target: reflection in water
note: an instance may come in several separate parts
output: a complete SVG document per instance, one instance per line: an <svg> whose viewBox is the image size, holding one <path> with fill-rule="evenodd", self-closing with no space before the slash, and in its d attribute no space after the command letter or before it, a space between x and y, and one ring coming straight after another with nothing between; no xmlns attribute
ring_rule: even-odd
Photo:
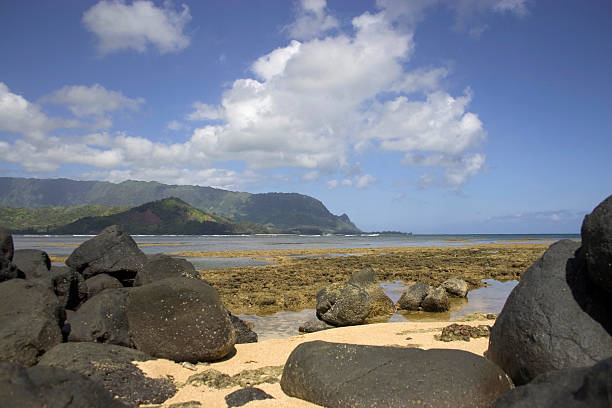
<svg viewBox="0 0 612 408"><path fill-rule="evenodd" d="M444 313L415 312L401 311L392 315L389 319L384 321L392 322L413 321L448 321L461 318L472 313L479 312L487 314L492 313L498 314L502 309L506 299L518 282L514 281L501 282L491 279L483 280L488 286L470 291L466 299L451 298L451 310ZM241 319L254 325L253 329L258 335L260 341L275 338L283 338L298 335L298 327L305 322L316 317L315 309L306 309L299 312L279 312L270 316L238 315ZM401 281L384 282L380 284L386 294L395 304L399 299L402 293L408 286Z"/></svg>

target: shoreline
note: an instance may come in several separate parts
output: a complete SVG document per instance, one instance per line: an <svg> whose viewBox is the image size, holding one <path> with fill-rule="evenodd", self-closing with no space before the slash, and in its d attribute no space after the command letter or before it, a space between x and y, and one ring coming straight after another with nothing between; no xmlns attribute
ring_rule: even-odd
<svg viewBox="0 0 612 408"><path fill-rule="evenodd" d="M268 315L282 311L298 311L314 307L316 293L331 283L347 281L352 274L369 265L375 269L379 282L400 280L408 284L419 281L435 286L450 278L460 278L467 282L470 290L485 286L482 279L494 279L499 281L520 280L521 274L549 247L551 243L534 243L475 244L452 246L419 246L360 248L325 248L278 250L171 252L172 256L193 257L252 258L274 262L270 265L233 267L225 269L198 270L202 277L218 291L226 307L234 314Z"/></svg>

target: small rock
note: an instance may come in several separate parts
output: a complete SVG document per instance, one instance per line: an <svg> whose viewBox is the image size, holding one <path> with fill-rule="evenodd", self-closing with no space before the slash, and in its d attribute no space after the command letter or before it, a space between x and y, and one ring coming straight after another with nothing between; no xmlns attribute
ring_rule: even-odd
<svg viewBox="0 0 612 408"><path fill-rule="evenodd" d="M424 283L417 283L407 288L406 292L402 294L398 302L398 308L402 310L407 310L414 311L419 310L423 301L426 297L432 290L430 286Z"/></svg>
<svg viewBox="0 0 612 408"><path fill-rule="evenodd" d="M455 278L451 278L443 282L441 286L445 289L448 295L452 297L458 297L463 298L467 296L468 288L467 283L463 280Z"/></svg>
<svg viewBox="0 0 612 408"><path fill-rule="evenodd" d="M198 408L202 406L200 402L196 401L186 401L188 402L183 402L175 403L168 405L167 408Z"/></svg>
<svg viewBox="0 0 612 408"><path fill-rule="evenodd" d="M343 326L363 324L370 313L371 298L364 290L357 286L346 283L337 283L331 285L317 293L316 298L316 312L318 318L336 326Z"/></svg>
<svg viewBox="0 0 612 408"><path fill-rule="evenodd" d="M193 364L189 362L182 362L179 364L183 367L192 371L196 371L197 369L197 367Z"/></svg>
<svg viewBox="0 0 612 408"><path fill-rule="evenodd" d="M315 317L315 318L311 319L299 326L299 333L311 333L320 331L330 329L335 327Z"/></svg>
<svg viewBox="0 0 612 408"><path fill-rule="evenodd" d="M421 305L424 311L429 312L444 312L450 310L450 301L444 288L438 287L432 291L426 296Z"/></svg>
<svg viewBox="0 0 612 408"><path fill-rule="evenodd" d="M249 387L240 389L229 394L224 398L229 408L242 406L252 401L256 400L275 399L264 391L258 388Z"/></svg>

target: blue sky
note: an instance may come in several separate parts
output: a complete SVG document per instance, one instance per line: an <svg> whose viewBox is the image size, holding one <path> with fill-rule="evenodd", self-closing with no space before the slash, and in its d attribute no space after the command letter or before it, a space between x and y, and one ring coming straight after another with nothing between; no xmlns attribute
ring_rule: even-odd
<svg viewBox="0 0 612 408"><path fill-rule="evenodd" d="M612 192L612 2L606 1L455 0L367 1L302 0L298 1L13 1L0 3L0 172L3 176L108 180L154 180L170 184L196 184L249 192L297 192L317 197L335 214L346 212L363 231L389 229L427 233L578 233L583 216Z"/></svg>

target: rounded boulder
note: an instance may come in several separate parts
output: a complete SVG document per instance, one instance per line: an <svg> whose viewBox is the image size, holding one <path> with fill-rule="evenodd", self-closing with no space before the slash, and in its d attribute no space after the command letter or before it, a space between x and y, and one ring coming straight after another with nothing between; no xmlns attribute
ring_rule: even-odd
<svg viewBox="0 0 612 408"><path fill-rule="evenodd" d="M585 216L582 226L581 233L589 277L595 284L599 285L612 295L612 196L610 196L596 207L591 214Z"/></svg>

